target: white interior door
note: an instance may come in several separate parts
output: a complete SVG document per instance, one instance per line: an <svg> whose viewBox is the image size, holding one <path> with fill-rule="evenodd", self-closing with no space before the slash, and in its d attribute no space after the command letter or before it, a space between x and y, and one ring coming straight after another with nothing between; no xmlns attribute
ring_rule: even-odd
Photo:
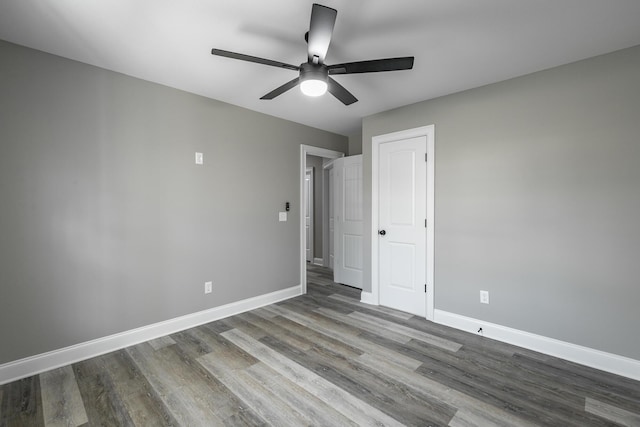
<svg viewBox="0 0 640 427"><path fill-rule="evenodd" d="M329 268L334 269L334 256L335 234L335 220L334 213L335 209L334 206L335 204L333 195L335 191L334 183L335 181L334 175L335 171L334 167L331 167L328 172L329 174L329 182L328 186L329 190L328 205L328 220L329 230L328 239L329 243L328 247L329 251L329 265L328 263Z"/></svg>
<svg viewBox="0 0 640 427"><path fill-rule="evenodd" d="M334 254L334 281L362 289L363 247L363 204L362 173L362 155L341 158L334 162L334 224L335 229Z"/></svg>
<svg viewBox="0 0 640 427"><path fill-rule="evenodd" d="M426 158L427 140L425 136L421 136L379 144L378 193L378 232L380 304L422 316L426 315L425 295L426 275L426 177L427 167Z"/></svg>
<svg viewBox="0 0 640 427"><path fill-rule="evenodd" d="M309 262L313 262L313 193L313 168L307 168L305 175L305 198L304 196L305 221L306 254L306 260Z"/></svg>
<svg viewBox="0 0 640 427"><path fill-rule="evenodd" d="M333 205L331 185L332 185L333 161L326 161L326 158L323 162L322 181L323 179L322 192L322 230L323 242L322 246L323 250L322 265L331 269L333 269L333 239L334 225L332 205Z"/></svg>

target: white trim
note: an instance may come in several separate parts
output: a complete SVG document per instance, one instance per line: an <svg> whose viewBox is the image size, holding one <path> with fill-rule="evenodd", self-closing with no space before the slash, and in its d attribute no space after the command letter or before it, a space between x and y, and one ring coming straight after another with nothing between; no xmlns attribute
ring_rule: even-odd
<svg viewBox="0 0 640 427"><path fill-rule="evenodd" d="M334 163L335 159L331 159L323 163L323 170L327 170L331 169L334 165Z"/></svg>
<svg viewBox="0 0 640 427"><path fill-rule="evenodd" d="M306 278L306 256L305 233L305 223L303 203L304 197L304 184L306 169L306 155L312 155L332 159L344 157L345 153L308 145L300 144L300 159L299 182L299 198L300 202L299 207L299 234L300 244L299 249L300 281L302 288L302 294L306 294L307 289Z"/></svg>
<svg viewBox="0 0 640 427"><path fill-rule="evenodd" d="M313 262L314 265L323 266L324 264L323 258L315 258L314 257Z"/></svg>
<svg viewBox="0 0 640 427"><path fill-rule="evenodd" d="M378 250L378 211L379 207L378 192L379 146L383 143L423 136L427 138L427 213L426 248L427 252L426 261L426 280L429 291L426 296L426 320L434 320L434 305L435 283L434 277L435 259L435 248L434 241L435 219L434 207L435 199L435 125L420 127L372 137L372 178L371 185L372 189L371 198L372 202L371 241L371 304L379 305Z"/></svg>
<svg viewBox="0 0 640 427"><path fill-rule="evenodd" d="M271 304L301 295L302 286L299 285L206 310L149 325L48 352L0 365L0 385L94 357L153 339L174 333Z"/></svg>
<svg viewBox="0 0 640 427"><path fill-rule="evenodd" d="M640 361L625 357L535 334L472 318L436 309L434 318L434 322L475 334L479 328L483 328L483 336L532 350L580 364L640 381Z"/></svg>
<svg viewBox="0 0 640 427"><path fill-rule="evenodd" d="M426 318L431 321L434 319L435 269L435 157L435 126L431 125L426 128L427 136L427 211L426 256L426 282L428 290L426 304Z"/></svg>
<svg viewBox="0 0 640 427"><path fill-rule="evenodd" d="M362 291L361 294L361 302L366 304L373 305L379 305L375 302L374 301L373 294L369 292Z"/></svg>

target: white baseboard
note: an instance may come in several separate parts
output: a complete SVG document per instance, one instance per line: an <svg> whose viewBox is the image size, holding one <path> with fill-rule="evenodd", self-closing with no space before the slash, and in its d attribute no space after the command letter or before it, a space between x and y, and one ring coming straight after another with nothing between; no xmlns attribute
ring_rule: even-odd
<svg viewBox="0 0 640 427"><path fill-rule="evenodd" d="M370 292L361 291L361 302L367 304L373 305L377 305L376 301L375 303L374 301L373 294Z"/></svg>
<svg viewBox="0 0 640 427"><path fill-rule="evenodd" d="M617 355L534 334L468 317L436 309L434 313L434 322L475 334L481 326L483 330L483 336L536 351L601 370L630 378L636 380L640 380L640 361L622 356Z"/></svg>
<svg viewBox="0 0 640 427"><path fill-rule="evenodd" d="M314 264L320 266L324 266L323 258L314 258L313 261Z"/></svg>
<svg viewBox="0 0 640 427"><path fill-rule="evenodd" d="M251 310L297 296L302 295L302 287L299 285L206 310L190 314L97 339L0 365L0 385L84 360L163 336Z"/></svg>

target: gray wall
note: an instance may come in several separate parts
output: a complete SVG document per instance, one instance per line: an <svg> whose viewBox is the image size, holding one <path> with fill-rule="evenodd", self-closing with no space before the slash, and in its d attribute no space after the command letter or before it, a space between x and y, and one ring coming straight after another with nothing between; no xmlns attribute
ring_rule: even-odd
<svg viewBox="0 0 640 427"><path fill-rule="evenodd" d="M373 136L435 123L436 147L435 192L435 308L640 360L640 342L637 331L640 315L640 46L622 51L368 117L363 120L365 204L371 204L371 140ZM490 305L479 304L480 289L490 291ZM370 265L366 266L365 290L371 290ZM368 254L371 242L368 234L364 252ZM371 218L369 213L366 229L370 229Z"/></svg>
<svg viewBox="0 0 640 427"><path fill-rule="evenodd" d="M0 41L0 344L0 364L40 353L299 284L299 144L306 144L346 152L347 138ZM293 204L288 223L277 222L287 200ZM204 151L205 166L194 166L194 151ZM213 280L214 292L206 297L202 289L206 280Z"/></svg>
<svg viewBox="0 0 640 427"><path fill-rule="evenodd" d="M350 156L362 154L362 132L361 132L348 136L348 155Z"/></svg>
<svg viewBox="0 0 640 427"><path fill-rule="evenodd" d="M314 258L323 258L323 174L323 158L318 156L308 155L307 158L307 167L313 167L314 197L313 205L314 211L313 235L314 243Z"/></svg>

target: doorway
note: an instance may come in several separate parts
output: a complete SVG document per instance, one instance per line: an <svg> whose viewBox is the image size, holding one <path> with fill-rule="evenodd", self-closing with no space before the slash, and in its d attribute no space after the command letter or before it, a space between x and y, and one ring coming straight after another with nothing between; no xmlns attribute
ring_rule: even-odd
<svg viewBox="0 0 640 427"><path fill-rule="evenodd" d="M300 210L300 247L299 251L300 263L300 277L301 293L304 294L307 292L307 273L306 269L307 251L307 245L305 221L305 211L304 207L306 174L307 170L307 155L315 156L330 160L344 157L344 153L336 151L307 145L301 144L300 149L300 173L299 177L300 187L300 199L301 203Z"/></svg>
<svg viewBox="0 0 640 427"><path fill-rule="evenodd" d="M305 192L304 199L305 225L306 253L306 262L314 262L314 231L315 227L314 220L314 199L315 195L314 184L314 168L307 166L305 174Z"/></svg>
<svg viewBox="0 0 640 427"><path fill-rule="evenodd" d="M425 317L433 321L435 287L434 280L434 179L435 150L434 125L423 127L377 136L372 139L372 195L371 264L372 292L369 298L373 304L385 305Z"/></svg>
<svg viewBox="0 0 640 427"><path fill-rule="evenodd" d="M334 189L335 175L334 162L332 159L323 166L323 198L323 266L328 268L333 271L334 267L335 227L335 208L334 195L332 191Z"/></svg>

